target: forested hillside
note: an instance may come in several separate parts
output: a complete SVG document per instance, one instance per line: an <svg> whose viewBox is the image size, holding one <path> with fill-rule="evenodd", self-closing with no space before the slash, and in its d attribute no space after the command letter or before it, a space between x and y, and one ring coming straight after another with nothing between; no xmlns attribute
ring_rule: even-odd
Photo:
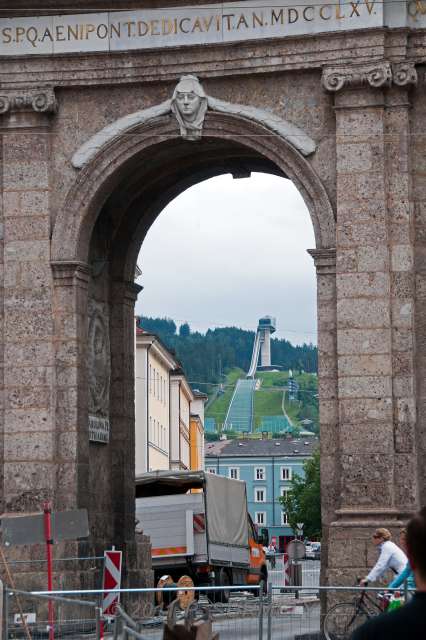
<svg viewBox="0 0 426 640"><path fill-rule="evenodd" d="M210 329L204 334L192 331L187 323L180 325L179 330L174 321L168 318L150 318L141 316L138 321L138 325L146 331L154 333L173 351L182 364L188 379L195 386L206 392L210 392L210 388L201 384L223 381L223 375L232 369L239 368L246 372L249 368L255 333L235 327L230 327ZM313 372L317 372L317 349L313 344L298 346L293 346L288 340L272 338L271 343L271 355L272 363L282 367Z"/></svg>

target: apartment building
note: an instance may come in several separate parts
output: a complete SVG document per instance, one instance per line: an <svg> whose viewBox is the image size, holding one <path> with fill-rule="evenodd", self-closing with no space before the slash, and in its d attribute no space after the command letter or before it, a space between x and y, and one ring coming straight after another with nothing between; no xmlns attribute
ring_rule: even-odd
<svg viewBox="0 0 426 640"><path fill-rule="evenodd" d="M157 336L146 332L136 322L135 344L135 475L154 470L181 469L202 469L204 457L204 404L207 399L207 395L192 390L178 361Z"/></svg>

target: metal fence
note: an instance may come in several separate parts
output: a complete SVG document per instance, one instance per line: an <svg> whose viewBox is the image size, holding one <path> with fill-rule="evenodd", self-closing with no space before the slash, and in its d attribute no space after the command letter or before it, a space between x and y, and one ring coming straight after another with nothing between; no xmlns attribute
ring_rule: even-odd
<svg viewBox="0 0 426 640"><path fill-rule="evenodd" d="M124 640L130 637L139 640L159 640L163 638L168 607L157 604L159 592L170 601L177 596L186 598L187 604L193 592L196 599L191 606L196 615L201 614L211 619L212 633L218 633L220 640L297 640L319 638L348 640L354 628L371 616L380 613L381 601L377 594L383 590L371 588L363 589L355 587L295 587L270 585L266 596L258 593L257 587L236 586L228 587L145 589L125 589L117 590L122 599L114 617L103 618L100 606L102 594L101 590L47 592L23 592L6 588L3 595L3 624L1 640L17 639L32 640L52 639L47 621L47 601L52 598L55 608L54 638L79 638L87 636L100 640L107 637L116 640ZM177 624L183 624L184 608L178 608ZM364 592L364 605L358 610L356 606ZM25 617L36 609L37 613L36 619ZM219 602L229 597L229 602ZM321 605L318 593L322 594Z"/></svg>

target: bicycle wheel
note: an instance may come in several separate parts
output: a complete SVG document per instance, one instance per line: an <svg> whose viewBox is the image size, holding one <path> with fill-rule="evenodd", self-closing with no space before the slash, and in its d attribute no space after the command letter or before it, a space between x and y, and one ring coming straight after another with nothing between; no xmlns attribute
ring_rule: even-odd
<svg viewBox="0 0 426 640"><path fill-rule="evenodd" d="M367 614L354 603L340 603L333 606L327 613L324 619L324 634L328 640L349 640L354 630L366 621L368 618Z"/></svg>

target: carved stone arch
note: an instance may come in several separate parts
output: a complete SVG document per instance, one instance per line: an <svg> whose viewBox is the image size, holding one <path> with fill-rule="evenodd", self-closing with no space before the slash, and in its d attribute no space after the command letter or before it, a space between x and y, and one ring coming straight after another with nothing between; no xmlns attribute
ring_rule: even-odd
<svg viewBox="0 0 426 640"><path fill-rule="evenodd" d="M109 198L129 176L139 162L141 166L138 171L139 181L143 183L143 167L158 148L181 142L175 121L169 116L162 116L133 130L132 135L121 135L99 151L97 155L81 170L62 207L57 216L53 231L51 256L53 262L70 261L87 262L91 233L99 213ZM332 206L324 186L310 163L286 140L258 124L236 115L208 112L204 126L203 139L200 143L188 143L195 150L210 140L217 140L247 149L253 158L263 158L271 173L278 173L292 180L304 199L311 216L317 248L333 247L335 243L335 220ZM206 177L196 178L198 169L195 163L192 169L193 180L181 180L181 188L178 180L170 193L169 201L189 186ZM133 200L132 206L138 201L134 194L129 194L129 203ZM227 173L226 169L211 174ZM163 209L167 201L161 203Z"/></svg>
<svg viewBox="0 0 426 640"><path fill-rule="evenodd" d="M63 360L71 362L76 375L76 387L69 402L75 414L78 469L75 492L78 504L87 507L95 521L92 536L96 549L105 548L106 540L117 542L131 550L134 543L135 503L134 499L135 447L134 397L135 381L134 356L134 306L140 287L134 284L135 263L145 234L156 217L173 198L192 185L215 175L230 173L240 176L252 171L264 171L291 179L299 190L310 212L318 250L327 252L327 261L332 261L335 243L335 222L332 207L326 191L310 162L287 140L260 124L240 115L208 111L205 117L202 140L195 142L182 139L176 121L171 115L163 114L108 142L78 173L61 209L57 214L51 245L51 257L55 288L54 315L64 320L55 322L55 336L57 377L63 379ZM326 276L332 284L318 281L318 291L332 291L336 276L331 272ZM62 395L57 395L56 422L60 426L62 418Z"/></svg>

